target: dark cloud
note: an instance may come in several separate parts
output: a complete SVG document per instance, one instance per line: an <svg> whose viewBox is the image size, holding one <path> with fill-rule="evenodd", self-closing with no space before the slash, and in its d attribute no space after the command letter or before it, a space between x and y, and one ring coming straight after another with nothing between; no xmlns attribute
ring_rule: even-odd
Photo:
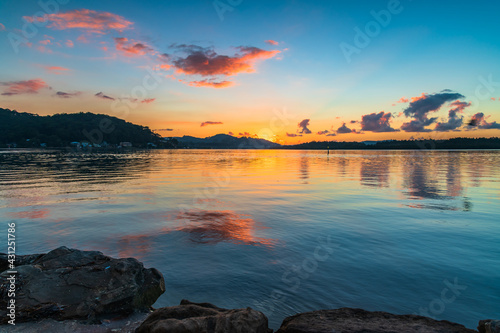
<svg viewBox="0 0 500 333"><path fill-rule="evenodd" d="M428 113L438 111L444 103L466 97L464 96L446 89L439 93L433 94L423 94L419 97L413 97L409 106L404 111L404 115L407 117L413 117L414 119L409 122L405 123L401 126L401 129L407 132L429 132L430 130L425 128L436 121L438 117L428 118Z"/></svg>
<svg viewBox="0 0 500 333"><path fill-rule="evenodd" d="M476 127L480 129L500 129L500 124L495 121L490 123L488 123L485 119L484 113L476 113L472 118L468 125L470 129L470 127Z"/></svg>
<svg viewBox="0 0 500 333"><path fill-rule="evenodd" d="M355 124L359 122L360 121L355 120L351 120L350 123L351 124Z"/></svg>
<svg viewBox="0 0 500 333"><path fill-rule="evenodd" d="M449 111L449 115L447 123L439 122L436 124L435 131L439 131L441 132L448 131L452 131L462 126L463 122L463 116L458 117L457 113L461 113L467 107L471 105L471 103L462 102L456 101L450 105L455 107Z"/></svg>
<svg viewBox="0 0 500 333"><path fill-rule="evenodd" d="M336 136L336 133L330 133L325 136Z"/></svg>
<svg viewBox="0 0 500 333"><path fill-rule="evenodd" d="M310 119L305 119L298 123L299 130L300 129L299 133L304 134L310 134L312 133L308 128L307 126L309 126Z"/></svg>
<svg viewBox="0 0 500 333"><path fill-rule="evenodd" d="M58 97L63 98L69 98L77 96L81 94L81 92L68 93L60 91L59 91L54 94Z"/></svg>
<svg viewBox="0 0 500 333"><path fill-rule="evenodd" d="M115 100L115 98L105 95L101 92L97 93L96 92L95 96L103 99L114 100Z"/></svg>
<svg viewBox="0 0 500 333"><path fill-rule="evenodd" d="M287 137L302 137L302 135L300 134L288 133L288 132L286 133Z"/></svg>
<svg viewBox="0 0 500 333"><path fill-rule="evenodd" d="M222 122L206 121L207 122L202 122L200 126L201 127L203 127L209 125L219 125L224 123Z"/></svg>
<svg viewBox="0 0 500 333"><path fill-rule="evenodd" d="M325 130L323 131L318 131L317 134L320 135L324 135L329 133L329 130Z"/></svg>
<svg viewBox="0 0 500 333"><path fill-rule="evenodd" d="M378 113L373 113L362 116L361 126L363 131L380 132L393 132L398 130L391 128L390 124L390 120L392 116L391 112L386 113L382 111Z"/></svg>
<svg viewBox="0 0 500 333"><path fill-rule="evenodd" d="M169 128L165 128L167 129L158 129L155 131L173 131L173 129Z"/></svg>
<svg viewBox="0 0 500 333"><path fill-rule="evenodd" d="M244 72L254 72L254 61L272 58L280 52L276 50L268 51L254 47L239 47L235 49L239 52L232 56L218 54L211 48L206 48L195 45L190 45L182 44L180 45L174 45L171 47L188 54L183 57L178 57L173 61L173 65L177 70L178 73L183 73L189 75L211 76L220 75L229 76Z"/></svg>
<svg viewBox="0 0 500 333"><path fill-rule="evenodd" d="M230 131L229 133L228 131L228 135L234 136L234 133Z"/></svg>
<svg viewBox="0 0 500 333"><path fill-rule="evenodd" d="M352 133L353 131L353 130L347 127L345 123L343 123L343 125L337 129L337 133L339 134L343 134Z"/></svg>

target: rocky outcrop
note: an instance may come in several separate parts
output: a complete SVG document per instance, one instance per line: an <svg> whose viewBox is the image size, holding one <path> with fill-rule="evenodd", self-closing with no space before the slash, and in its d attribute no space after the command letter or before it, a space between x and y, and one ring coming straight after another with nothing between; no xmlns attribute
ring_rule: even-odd
<svg viewBox="0 0 500 333"><path fill-rule="evenodd" d="M264 314L251 308L230 310L220 308L208 303L193 303L186 300L182 300L179 306L161 308L156 310L137 328L136 333L158 333L162 332L177 333L224 333L228 332L235 333L269 333L273 331L268 328L268 319Z"/></svg>
<svg viewBox="0 0 500 333"><path fill-rule="evenodd" d="M476 331L465 328L464 326L446 321L438 321L430 318L414 315L396 315L384 312L371 312L361 309L341 308L334 310L322 310L298 314L285 319L277 333L329 333L333 332L340 333L397 333L395 332L416 333L474 333Z"/></svg>
<svg viewBox="0 0 500 333"><path fill-rule="evenodd" d="M480 333L500 333L500 320L493 320L489 319L487 320L481 320L477 328Z"/></svg>
<svg viewBox="0 0 500 333"><path fill-rule="evenodd" d="M129 314L135 311L148 311L157 298L166 290L162 274L154 268L145 269L142 263L133 258L121 259L114 259L96 251L83 251L61 247L46 254L42 254L23 256L17 256L15 280L16 288L15 294L16 314L16 322L39 320L43 318L50 318L58 320L73 319L84 319L94 322L104 316L109 315L122 315ZM10 318L6 315L7 302L10 298L7 295L10 282L8 278L13 276L4 270L0 277L0 319L3 324ZM6 255L0 255L0 268L5 268L6 262Z"/></svg>

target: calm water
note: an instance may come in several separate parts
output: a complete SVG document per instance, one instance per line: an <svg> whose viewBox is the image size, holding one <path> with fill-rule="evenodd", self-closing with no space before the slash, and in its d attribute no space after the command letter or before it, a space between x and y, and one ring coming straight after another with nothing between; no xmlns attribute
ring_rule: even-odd
<svg viewBox="0 0 500 333"><path fill-rule="evenodd" d="M355 307L399 313L418 313L461 323L473 329L481 318L500 317L500 151L336 151L327 156L324 151L280 151L181 150L120 154L0 153L0 219L5 222L17 222L17 254L40 253L62 246L99 251L114 257L135 257L150 267L157 267L165 276L167 290L155 307L177 305L183 298L199 302L210 302L222 307L235 308L250 306L268 314L271 327L277 328L285 316L298 312L324 308Z"/></svg>

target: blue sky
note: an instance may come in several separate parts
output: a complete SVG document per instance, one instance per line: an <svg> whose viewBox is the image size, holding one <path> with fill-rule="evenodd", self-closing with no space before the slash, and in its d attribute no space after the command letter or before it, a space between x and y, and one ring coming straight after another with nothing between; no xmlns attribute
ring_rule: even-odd
<svg viewBox="0 0 500 333"><path fill-rule="evenodd" d="M166 135L193 135L202 137L219 133L258 136L287 143L317 140L363 140L416 137L497 136L500 118L500 50L499 21L500 3L488 1L464 2L409 1L226 1L151 1L146 4L138 1L100 1L50 0L42 3L57 3L58 11L51 5L47 14L37 1L0 2L0 46L2 50L0 107L41 114L88 111L113 115L156 129L172 129ZM436 109L426 110L427 119L437 118L419 132L401 131L401 125L416 119L403 113L411 107L412 97L440 95L446 88L461 95L457 100L446 100ZM150 67L161 76L161 83L145 95L131 96L135 87L142 85ZM33 27L38 11L46 22L20 44L16 53L11 41L14 36L26 37L22 30L27 19ZM267 132L276 111L285 109L293 116ZM450 118L451 103L458 101L471 104L458 110L457 118ZM438 122L451 124L453 119L455 128L437 133L435 129ZM356 52L346 57L340 45L356 47ZM207 63L192 61L196 55L208 58ZM475 117L480 121L477 127L465 126ZM102 21L103 26L91 28L85 23ZM344 124L353 131L347 134L337 130ZM307 119L309 134L298 124ZM377 13L386 21L378 22L372 13ZM367 45L356 44L356 35ZM200 126L204 122L213 122L210 126ZM485 88L483 81L494 82ZM95 96L100 92L109 99ZM404 96L408 102L397 103ZM180 48L183 43L191 48ZM159 69L162 64L171 67Z"/></svg>

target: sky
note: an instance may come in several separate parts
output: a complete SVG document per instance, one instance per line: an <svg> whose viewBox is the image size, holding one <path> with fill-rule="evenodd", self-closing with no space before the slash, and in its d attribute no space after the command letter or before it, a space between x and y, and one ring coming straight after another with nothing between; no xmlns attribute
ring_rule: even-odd
<svg viewBox="0 0 500 333"><path fill-rule="evenodd" d="M0 107L43 115L62 113L90 112L106 114L148 127L165 137L186 135L205 137L221 133L262 138L284 144L318 141L355 141L422 138L441 139L453 137L498 137L500 133L500 3L493 1L452 1L402 0L377 1L262 1L238 0L148 1L68 0L12 1L0 0Z"/></svg>

